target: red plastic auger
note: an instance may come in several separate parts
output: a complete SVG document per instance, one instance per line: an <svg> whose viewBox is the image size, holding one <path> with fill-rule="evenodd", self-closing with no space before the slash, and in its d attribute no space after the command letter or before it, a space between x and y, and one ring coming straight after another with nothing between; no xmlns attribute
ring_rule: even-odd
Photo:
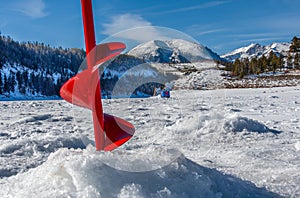
<svg viewBox="0 0 300 198"><path fill-rule="evenodd" d="M101 98L101 93L100 78L98 69L98 65L118 55L126 48L125 44L118 42L105 43L96 46L94 26L92 7L92 3L91 0L81 0L84 31L86 50L86 60L87 68L70 79L64 84L60 90L60 96L65 100L75 105L89 109L92 111L95 141L96 150L101 150L110 151L118 147L127 141L133 136L135 129L132 124L120 118L103 113Z"/></svg>

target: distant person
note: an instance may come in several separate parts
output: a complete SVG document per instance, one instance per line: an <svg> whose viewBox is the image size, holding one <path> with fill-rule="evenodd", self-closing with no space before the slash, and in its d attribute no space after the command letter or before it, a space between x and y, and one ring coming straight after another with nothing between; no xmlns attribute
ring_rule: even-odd
<svg viewBox="0 0 300 198"><path fill-rule="evenodd" d="M161 92L161 97L164 98L170 98L170 89L167 88L169 87L164 87Z"/></svg>
<svg viewBox="0 0 300 198"><path fill-rule="evenodd" d="M161 94L161 97L164 98L170 98L170 91L166 90L163 90Z"/></svg>

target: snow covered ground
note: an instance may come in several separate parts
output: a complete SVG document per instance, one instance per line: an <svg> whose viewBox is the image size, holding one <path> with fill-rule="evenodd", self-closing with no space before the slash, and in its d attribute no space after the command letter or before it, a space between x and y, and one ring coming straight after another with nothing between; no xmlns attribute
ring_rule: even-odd
<svg viewBox="0 0 300 198"><path fill-rule="evenodd" d="M105 112L124 118L135 125L136 133L130 141L113 152L97 152L89 143L93 136L90 112L73 106L63 101L37 101L1 102L0 131L0 197L281 197L300 197L300 86L280 88L216 90L204 90L194 91L182 90L172 91L170 100L157 97L138 99L117 99L103 100Z"/></svg>
<svg viewBox="0 0 300 198"><path fill-rule="evenodd" d="M174 89L192 89L196 90L211 89L236 88L264 88L281 87L296 86L300 84L299 72L294 71L287 74L285 74L282 72L278 72L274 74L272 72L268 72L258 75L249 75L242 79L237 78L228 76L230 73L226 71L217 69L215 63L205 63L201 69L202 65L198 66L197 71L186 74L177 74L181 77L174 81Z"/></svg>

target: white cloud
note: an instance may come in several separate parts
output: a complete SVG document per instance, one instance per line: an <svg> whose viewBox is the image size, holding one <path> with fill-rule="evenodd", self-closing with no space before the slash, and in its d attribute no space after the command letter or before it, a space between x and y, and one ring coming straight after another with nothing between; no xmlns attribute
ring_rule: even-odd
<svg viewBox="0 0 300 198"><path fill-rule="evenodd" d="M104 30L102 33L106 35L111 35L119 32L125 30L137 27L146 26L151 26L152 24L148 21L144 20L141 16L132 14L121 14L123 15L114 16L111 18L111 22L109 23L103 24Z"/></svg>
<svg viewBox="0 0 300 198"><path fill-rule="evenodd" d="M43 0L23 0L14 4L12 9L25 15L29 16L33 18L40 18L46 16L47 14L45 11L45 4Z"/></svg>
<svg viewBox="0 0 300 198"><path fill-rule="evenodd" d="M192 6L188 7L185 7L177 9L169 10L159 13L160 14L168 14L173 13L184 12L196 10L208 8L218 6L224 4L229 3L229 1L210 1L212 2L207 2L205 3Z"/></svg>
<svg viewBox="0 0 300 198"><path fill-rule="evenodd" d="M287 38L285 37L266 37L264 38L248 39L236 41L233 43L252 43L267 42L277 42L279 40L283 40Z"/></svg>
<svg viewBox="0 0 300 198"><path fill-rule="evenodd" d="M127 47L127 49L131 49L131 47L135 47L138 44L143 43L154 40L160 40L181 39L196 42L196 40L190 36L184 33L174 29L166 27L152 26L152 23L146 20L139 15L129 14L125 14L112 17L110 23L103 24L104 29L101 33L105 35L110 36L101 42L106 42L117 41L125 43Z"/></svg>
<svg viewBox="0 0 300 198"><path fill-rule="evenodd" d="M115 35L116 33L118 38L119 37L129 39L141 42L144 42L149 40L158 39L164 37L162 33L148 21L141 17L142 16L131 14L121 14L123 15L114 16L111 18L111 22L103 24L104 29L102 32L102 34L110 36ZM117 33L122 32L121 34L117 34Z"/></svg>
<svg viewBox="0 0 300 198"><path fill-rule="evenodd" d="M190 35L197 36L209 35L216 34L223 32L227 32L229 30L226 28L219 28L216 24L212 24L213 23L209 24L206 25L204 24L198 25L200 24L195 24L187 27L186 30Z"/></svg>

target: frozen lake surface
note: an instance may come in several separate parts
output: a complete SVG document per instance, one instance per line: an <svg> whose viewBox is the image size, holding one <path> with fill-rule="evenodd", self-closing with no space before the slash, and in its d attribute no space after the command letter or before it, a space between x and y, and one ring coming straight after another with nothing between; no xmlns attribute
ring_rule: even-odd
<svg viewBox="0 0 300 198"><path fill-rule="evenodd" d="M96 152L93 146L93 129L90 112L62 101L18 101L0 102L1 111L0 124L0 197L169 197L300 197L300 87L287 87L283 88L245 89L194 91L172 91L170 100L157 97L138 99L117 99L103 100L104 111L128 120L136 126L136 133L131 140L113 152Z"/></svg>

